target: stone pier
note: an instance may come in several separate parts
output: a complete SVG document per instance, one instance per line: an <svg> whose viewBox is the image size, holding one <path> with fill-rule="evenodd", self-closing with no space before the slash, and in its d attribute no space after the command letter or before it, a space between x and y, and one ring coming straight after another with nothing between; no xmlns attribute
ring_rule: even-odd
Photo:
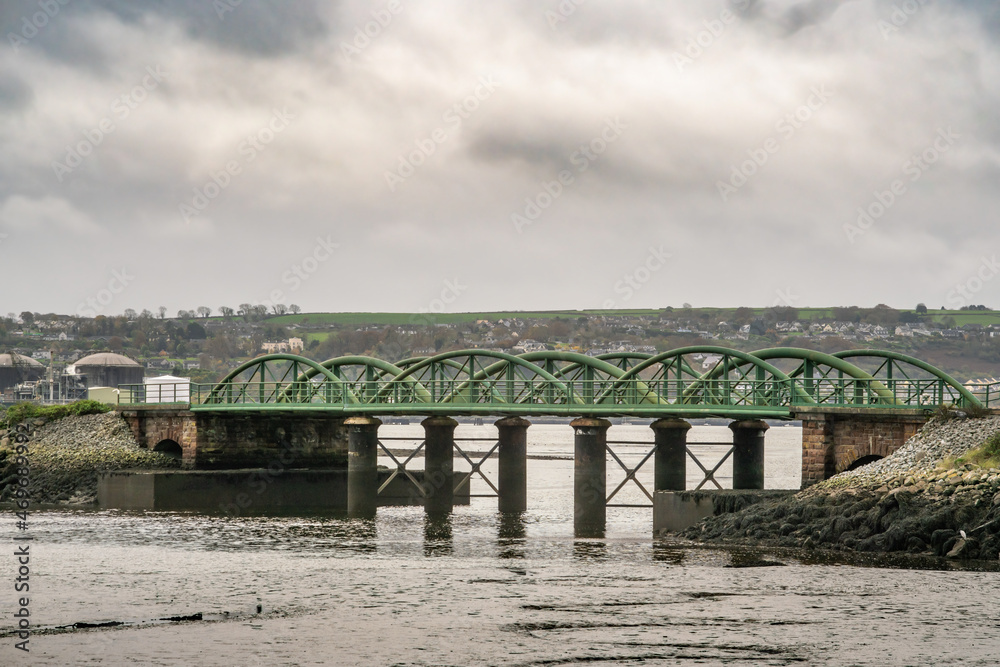
<svg viewBox="0 0 1000 667"><path fill-rule="evenodd" d="M927 422L929 416L922 410L886 408L796 408L795 417L802 420L802 489L848 469L856 460L869 456L885 457L898 449Z"/></svg>

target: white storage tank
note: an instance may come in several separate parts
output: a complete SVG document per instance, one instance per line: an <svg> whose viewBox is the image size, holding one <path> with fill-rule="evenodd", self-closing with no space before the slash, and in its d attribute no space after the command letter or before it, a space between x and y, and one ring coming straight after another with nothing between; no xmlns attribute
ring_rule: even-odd
<svg viewBox="0 0 1000 667"><path fill-rule="evenodd" d="M144 385L145 403L188 403L190 399L190 378L177 377L168 375L153 377L147 377L143 379Z"/></svg>

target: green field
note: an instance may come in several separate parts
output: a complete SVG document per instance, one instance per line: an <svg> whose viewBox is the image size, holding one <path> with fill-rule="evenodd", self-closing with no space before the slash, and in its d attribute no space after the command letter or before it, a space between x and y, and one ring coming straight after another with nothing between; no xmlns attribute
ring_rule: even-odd
<svg viewBox="0 0 1000 667"><path fill-rule="evenodd" d="M949 316L955 320L956 326L960 327L966 324L978 324L986 326L991 325L1000 325L1000 311L929 311L927 315L931 315L934 321L939 322Z"/></svg>
<svg viewBox="0 0 1000 667"><path fill-rule="evenodd" d="M483 320L494 321L513 318L530 319L574 319L584 316L634 316L657 317L664 313L664 309L645 309L605 310L588 310L520 311L504 311L457 313L391 313L387 312L307 313L270 317L267 321L272 324L310 326L354 326L369 325L380 326L391 325L395 326L431 324L463 324ZM1000 323L1000 312L960 311L930 311L927 315L938 321L948 315L954 317L958 325L969 323ZM708 315L710 319L731 317L737 308L674 308L670 317L681 317L689 314L695 318ZM808 321L834 318L834 308L797 308L798 320ZM755 314L763 314L768 308L752 308ZM913 312L904 310L899 313Z"/></svg>
<svg viewBox="0 0 1000 667"><path fill-rule="evenodd" d="M660 310L628 310L610 311L596 310L572 311L522 311L458 313L428 313L424 314L408 313L308 313L271 317L267 321L274 324L289 325L293 324L309 326L316 325L343 325L347 326L370 325L388 325L457 324L474 322L481 319L493 321L512 318L551 319L558 318L573 319L583 316L593 315L642 316L659 315Z"/></svg>

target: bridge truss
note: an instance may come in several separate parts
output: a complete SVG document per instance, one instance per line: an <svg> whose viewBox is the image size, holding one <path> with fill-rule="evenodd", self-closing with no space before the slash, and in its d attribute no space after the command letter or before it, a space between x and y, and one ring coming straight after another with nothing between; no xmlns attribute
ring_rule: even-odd
<svg viewBox="0 0 1000 667"><path fill-rule="evenodd" d="M770 348L750 353L719 346L690 346L657 354L613 353L594 357L571 352L543 351L515 355L485 350L463 350L390 362L366 356L346 356L321 362L290 354L263 355L241 365L216 384L191 386L190 409L211 411L312 410L345 415L516 415L520 416L547 415L606 417L719 416L733 418L791 418L796 409L812 407L871 409L933 409L944 404L964 408L997 402L991 387L975 393L944 372L916 358L888 351L852 350L831 354L796 348Z"/></svg>

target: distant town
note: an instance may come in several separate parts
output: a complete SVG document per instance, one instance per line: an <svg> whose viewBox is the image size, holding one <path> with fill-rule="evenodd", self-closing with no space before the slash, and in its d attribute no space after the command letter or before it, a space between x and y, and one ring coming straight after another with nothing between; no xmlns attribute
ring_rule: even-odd
<svg viewBox="0 0 1000 667"><path fill-rule="evenodd" d="M240 304L237 308L204 306L168 315L166 308L92 317L24 312L0 317L0 390L4 401L81 398L96 381L112 386L163 375L190 378L193 382L212 383L246 360L267 353L289 352L321 361L350 353L396 360L468 348L517 353L541 350L563 350L595 355L613 352L656 353L688 345L716 345L748 350L787 345L831 352L856 348L879 348L914 354L944 369L961 381L990 381L1000 374L1000 312L974 305L960 310L933 310L920 303L913 309L841 307L831 308L695 308L685 305L654 310L501 312L495 313L302 313L298 306ZM698 356L706 370L715 363L716 357L709 352ZM108 367L121 367L124 374L103 374Z"/></svg>

